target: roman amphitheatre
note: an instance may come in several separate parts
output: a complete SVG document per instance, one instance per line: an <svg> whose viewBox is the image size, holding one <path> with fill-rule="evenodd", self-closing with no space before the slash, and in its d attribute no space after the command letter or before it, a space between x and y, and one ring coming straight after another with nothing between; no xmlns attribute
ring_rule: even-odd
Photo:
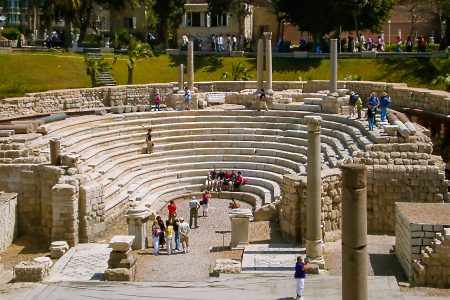
<svg viewBox="0 0 450 300"><path fill-rule="evenodd" d="M0 100L0 184L1 196L0 245L3 268L2 287L7 299L52 299L73 294L73 298L91 295L114 299L118 294L130 298L159 293L185 299L211 299L213 292L219 299L241 294L253 299L291 299L295 286L292 275L296 255L310 256L312 274L307 276L306 299L335 298L341 295L341 282L347 274L342 270L340 245L343 232L343 208L350 195L365 202L364 221L369 235L363 239L369 298L410 299L449 295L445 288L450 286L450 232L448 179L444 175L449 162L450 95L446 92L414 88L401 83L349 81L323 80L288 82L272 81L270 68L265 79L258 70L258 81L223 81L195 82L189 58L187 80L169 83L105 87L50 91ZM247 181L239 190L212 192L210 217L199 219L200 228L191 230L191 253L155 256L147 238L154 215L167 216L167 202L175 200L179 214L188 219L188 200L201 197L207 172L214 169L241 171ZM393 100L389 120L369 131L366 119L348 118L348 97L354 90L365 100L372 92L388 94ZM364 195L354 195L344 189L343 171L364 165ZM126 263L115 273L108 261L113 259L116 244L133 243L133 250L124 256ZM262 87L269 92L269 111L259 111L259 92ZM191 110L182 110L185 84L193 91ZM162 111L153 111L149 104L158 91L162 96ZM234 213L227 208L232 198L243 208ZM249 243L243 247L229 247L233 237ZM150 128L153 146L150 152L146 140ZM136 281L128 284L114 282L114 275L125 280ZM43 281L38 287L18 281ZM236 215L250 223L232 223ZM362 213L356 205L349 215ZM111 269L110 281L105 282L105 274ZM55 241L67 242L52 244L52 254L46 249ZM31 261L35 256L53 257ZM53 250L63 255L54 259ZM361 224L349 224L359 229ZM14 278L8 277L14 268ZM130 230L135 233L130 241Z"/></svg>

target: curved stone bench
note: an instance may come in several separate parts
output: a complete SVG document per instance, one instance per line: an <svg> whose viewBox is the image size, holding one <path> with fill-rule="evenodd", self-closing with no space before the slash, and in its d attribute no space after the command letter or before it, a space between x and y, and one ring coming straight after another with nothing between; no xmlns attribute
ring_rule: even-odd
<svg viewBox="0 0 450 300"><path fill-rule="evenodd" d="M136 177L127 182L122 188L111 188L105 191L105 202L109 204L111 198L118 198L122 199L126 198L126 195L132 195L129 197L140 200L145 197L146 193L154 192L160 182L174 181L195 177L196 181L202 179L201 181L195 183L204 183L206 178L207 171L211 169L196 169L180 170L175 168L172 170L167 170L167 172L163 172L153 173L148 171L141 174L132 174ZM282 175L268 171L247 169L238 169L244 174L244 178L249 178L251 184L261 186L270 189L271 193L269 193L275 197L280 197L280 192L279 185L283 179ZM145 187L146 192L143 196L137 192L140 188L147 184L151 184Z"/></svg>

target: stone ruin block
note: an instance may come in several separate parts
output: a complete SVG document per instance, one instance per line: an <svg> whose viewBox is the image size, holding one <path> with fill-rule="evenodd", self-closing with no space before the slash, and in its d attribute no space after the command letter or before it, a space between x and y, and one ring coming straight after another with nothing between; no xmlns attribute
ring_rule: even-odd
<svg viewBox="0 0 450 300"><path fill-rule="evenodd" d="M108 262L108 268L112 269L121 268L125 268L129 269L134 266L136 262L136 258L133 253L131 249L125 252L113 251L111 251L110 256Z"/></svg>
<svg viewBox="0 0 450 300"><path fill-rule="evenodd" d="M110 247L114 250L112 251L122 252L126 252L131 249L131 246L135 238L135 236L123 235L117 235L112 238L110 242Z"/></svg>
<svg viewBox="0 0 450 300"><path fill-rule="evenodd" d="M136 271L136 265L134 265L134 266L128 269L129 268L123 268L107 269L105 273L105 279L108 281L133 281L135 277Z"/></svg>
<svg viewBox="0 0 450 300"><path fill-rule="evenodd" d="M69 246L67 242L63 241L54 241L56 242L52 242L50 247L49 249L51 252L51 258L55 259L59 259L60 258L69 250Z"/></svg>
<svg viewBox="0 0 450 300"><path fill-rule="evenodd" d="M14 273L15 277L14 278L15 282L40 282L44 280L49 274L50 267L52 266L52 262L50 258L46 257L36 257L33 261L29 262L22 262L14 267Z"/></svg>

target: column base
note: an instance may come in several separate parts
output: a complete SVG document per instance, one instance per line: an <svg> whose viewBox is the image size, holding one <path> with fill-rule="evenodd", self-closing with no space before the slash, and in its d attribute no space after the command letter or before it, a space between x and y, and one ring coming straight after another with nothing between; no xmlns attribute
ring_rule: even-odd
<svg viewBox="0 0 450 300"><path fill-rule="evenodd" d="M265 90L265 93L271 95L273 95L273 89L269 89Z"/></svg>
<svg viewBox="0 0 450 300"><path fill-rule="evenodd" d="M324 244L322 240L315 240L309 241L311 240L306 240L306 255L310 262L319 265L320 270L325 268L325 262L323 257L324 249Z"/></svg>

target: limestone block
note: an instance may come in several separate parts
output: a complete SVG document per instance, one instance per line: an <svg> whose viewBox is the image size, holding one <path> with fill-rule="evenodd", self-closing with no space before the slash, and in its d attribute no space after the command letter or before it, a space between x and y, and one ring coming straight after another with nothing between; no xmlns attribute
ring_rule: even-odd
<svg viewBox="0 0 450 300"><path fill-rule="evenodd" d="M113 250L114 251L122 252L126 252L130 249L133 242L135 238L135 236L123 235L117 235L112 238L110 242L110 246Z"/></svg>
<svg viewBox="0 0 450 300"><path fill-rule="evenodd" d="M123 268L107 269L105 273L105 279L108 281L133 281L135 277L136 269L136 265L133 266L133 267L129 269L127 268Z"/></svg>
<svg viewBox="0 0 450 300"><path fill-rule="evenodd" d="M17 282L39 282L44 280L49 274L50 267L52 266L52 261L47 257L36 257L33 261L29 262L22 262L14 267L14 276L15 274L14 280Z"/></svg>
<svg viewBox="0 0 450 300"><path fill-rule="evenodd" d="M212 276L218 277L221 273L228 274L236 274L241 273L241 261L236 259L216 259L214 268L211 275Z"/></svg>
<svg viewBox="0 0 450 300"><path fill-rule="evenodd" d="M256 209L254 212L254 221L275 221L278 216L276 205L276 203L271 203Z"/></svg>
<svg viewBox="0 0 450 300"><path fill-rule="evenodd" d="M131 268L136 262L136 258L133 253L131 249L126 252L113 251L110 253L110 257L108 261L108 267L112 269L117 268Z"/></svg>

